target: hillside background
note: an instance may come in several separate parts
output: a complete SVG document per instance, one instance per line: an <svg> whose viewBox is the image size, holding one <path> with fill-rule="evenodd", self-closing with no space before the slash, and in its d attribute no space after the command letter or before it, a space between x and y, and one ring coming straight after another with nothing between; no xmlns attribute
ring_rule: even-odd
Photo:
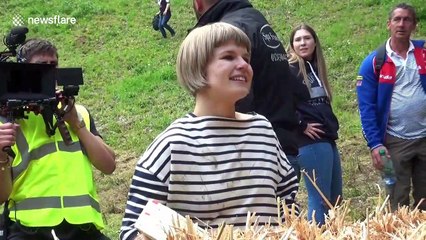
<svg viewBox="0 0 426 240"><path fill-rule="evenodd" d="M54 25L30 24L28 38L37 37L50 39L59 49L61 67L82 67L84 71L84 82L77 100L90 110L104 139L117 153L117 168L114 174L108 176L96 173L102 208L107 224L106 232L113 240L117 238L129 186L135 163L138 157L157 134L165 128L175 119L192 110L192 98L177 85L175 70L175 61L178 48L186 33L196 22L192 9L192 0L172 0L172 18L169 23L178 32L174 38L163 40L159 32L152 31L151 18L158 10L155 0L94 0L90 1L78 0L1 0L0 5L0 35L6 35L13 26L12 18L19 13L25 20L29 17L75 17L77 24ZM334 96L333 106L341 127L338 143L342 158L344 179L344 197L351 200L351 219L362 219L368 207L374 206L378 192L378 175L371 166L370 157L361 133L356 103L355 83L358 67L363 58L387 38L386 22L388 11L398 2L389 0L252 0L252 4L264 14L286 46L291 28L304 21L316 29L324 49ZM426 6L423 0L413 0L409 2L417 8L420 23L414 38L426 39ZM302 190L300 200L305 210L306 196Z"/></svg>

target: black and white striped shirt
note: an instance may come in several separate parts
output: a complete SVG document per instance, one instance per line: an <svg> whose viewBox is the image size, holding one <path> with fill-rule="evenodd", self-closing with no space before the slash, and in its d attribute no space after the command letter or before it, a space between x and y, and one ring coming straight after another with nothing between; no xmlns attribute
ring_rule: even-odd
<svg viewBox="0 0 426 240"><path fill-rule="evenodd" d="M260 223L275 222L277 215L277 197L285 199L287 204L293 204L298 188L298 184L296 176L285 156L269 121L261 115L253 115L245 120L241 120L212 116L197 117L189 113L185 118L178 119L157 137L138 161L129 191L127 205L121 228L120 239L132 239L136 231L134 224L149 199L156 199L184 216L189 215L203 227L206 223L211 227L216 227L223 222L237 226L244 226L247 218L247 212L256 212Z"/></svg>

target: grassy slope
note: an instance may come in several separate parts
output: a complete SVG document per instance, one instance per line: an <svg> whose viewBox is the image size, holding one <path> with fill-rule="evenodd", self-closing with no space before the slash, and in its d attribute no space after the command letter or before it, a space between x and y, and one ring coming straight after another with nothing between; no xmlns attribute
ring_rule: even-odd
<svg viewBox="0 0 426 240"><path fill-rule="evenodd" d="M78 24L61 26L47 25L30 25L29 37L41 37L50 39L59 46L61 66L80 66L84 68L85 84L80 92L79 100L90 109L104 138L118 153L118 168L112 176L96 175L103 210L108 226L105 232L116 240L126 198L127 190L136 160L155 136L174 119L191 110L193 100L177 85L174 67L177 50L188 29L196 23L191 8L191 1L179 0L172 0L173 16L170 23L179 33L172 39L162 40L159 32L152 31L150 24L151 17L157 10L155 1L101 0L85 1L81 0L51 1L9 0L0 2L0 34L6 34L11 27L12 15L19 13L25 18L60 15L66 17L75 17ZM252 3L263 12L286 45L291 27L303 21L313 26L319 33L328 63L331 83L334 91L334 108L341 124L339 145L342 157L344 172L344 190L345 198L351 198L353 204L352 217L360 218L364 212L364 207L372 204L376 195L377 174L372 170L367 150L360 132L354 85L357 69L361 60L373 49L387 38L386 25L387 11L397 2L389 0L322 0L318 1L302 0L253 0ZM417 7L421 22L426 23L426 10L423 0L412 0L412 4ZM416 37L425 39L426 30L420 26Z"/></svg>

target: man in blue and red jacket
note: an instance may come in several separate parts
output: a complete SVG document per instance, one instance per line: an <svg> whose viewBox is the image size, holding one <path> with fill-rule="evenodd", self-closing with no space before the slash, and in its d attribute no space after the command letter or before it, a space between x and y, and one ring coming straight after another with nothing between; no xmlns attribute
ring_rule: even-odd
<svg viewBox="0 0 426 240"><path fill-rule="evenodd" d="M375 72L377 50L366 57L360 67L357 85L358 104L363 132L370 149L374 167L380 170L384 167L379 152L383 148L387 156L392 158L397 180L391 202L392 209L396 210L399 205L409 205L409 195L412 182L413 190L414 206L418 205L422 198L426 198L426 56L425 41L410 39L411 33L416 29L417 19L415 10L412 6L405 4L398 4L389 14L387 26L391 36L385 43L386 52L384 62L379 72ZM426 201L419 205L420 209L426 210Z"/></svg>

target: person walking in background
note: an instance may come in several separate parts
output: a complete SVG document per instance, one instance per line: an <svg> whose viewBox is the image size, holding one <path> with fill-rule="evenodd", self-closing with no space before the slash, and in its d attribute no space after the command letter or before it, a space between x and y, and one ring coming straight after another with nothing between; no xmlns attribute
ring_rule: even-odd
<svg viewBox="0 0 426 240"><path fill-rule="evenodd" d="M149 199L157 200L184 216L188 215L202 227L216 228L224 222L237 227L245 227L248 212L256 212L258 224L278 224L270 219L276 217L279 210L284 215L282 209L277 210L277 197L281 198L290 210L295 201L298 186L297 178L282 149L270 123L264 116L254 113L246 114L235 111L235 103L250 92L253 74L250 59L251 50L250 41L244 32L232 25L225 23L215 23L192 30L181 45L177 59L177 75L181 85L195 97L195 107L193 112L175 121L155 139L138 161L129 191L127 205L121 228L120 239L134 239L137 234L135 223Z"/></svg>
<svg viewBox="0 0 426 240"><path fill-rule="evenodd" d="M170 21L171 15L171 9L170 0L158 0L159 10L159 11L157 14L160 16L158 24L159 24L159 29L163 37L163 38L167 38L167 35L165 29L167 29L170 33L172 37L175 35L175 32L173 28L169 25L168 24L169 19Z"/></svg>
<svg viewBox="0 0 426 240"><path fill-rule="evenodd" d="M413 189L414 206L418 205L422 199L426 198L426 52L424 40L411 40L411 34L415 31L418 19L414 7L401 2L390 11L387 26L390 36L383 47L383 56L379 55L378 51L374 51L366 57L360 66L357 87L358 103L363 133L370 149L374 167L380 170L384 167L379 152L382 148L393 162L396 178L393 196L391 194L391 206L394 211L401 205L410 206L409 196L412 183ZM421 210L426 210L426 200L419 205ZM380 58L384 59L382 65L375 69Z"/></svg>
<svg viewBox="0 0 426 240"><path fill-rule="evenodd" d="M9 156L4 150L0 152L0 203L8 202L8 207L10 223L7 227L8 232L7 240L43 240L52 239L52 230L62 240L88 239L99 240L108 240L109 238L100 232L104 225L92 171L92 166L106 174L111 174L115 169L116 165L114 152L102 139L95 126L94 120L86 108L81 105L75 104L75 99L69 99L69 104L64 100L60 100L60 104L69 110L64 113L65 128L68 129L72 144L65 143L58 129L50 137L46 132L45 119L46 115L32 112L26 114L27 118L19 119L14 123L7 122L7 117L0 114L0 149L10 146L16 157ZM56 47L48 41L40 39L30 39L19 48L17 59L22 63L58 65L58 55Z"/></svg>
<svg viewBox="0 0 426 240"><path fill-rule="evenodd" d="M265 18L262 13L257 10L246 0L193 0L194 11L198 21L195 28L214 22L227 22L239 28L245 32L249 38L252 44L252 54L251 65L254 71L253 82L251 90L248 96L238 102L236 106L237 111L246 113L253 111L265 116L272 124L275 131L287 157L292 164L299 177L299 173L297 161L298 149L295 137L295 129L297 129L298 123L295 108L300 93L295 92L297 82L291 77L285 50L280 40Z"/></svg>
<svg viewBox="0 0 426 240"><path fill-rule="evenodd" d="M335 141L338 137L339 122L333 112L331 105L332 96L327 74L326 66L320 42L316 33L311 27L305 24L301 24L292 30L290 37L289 59L290 69L299 82L303 84L303 90L305 95L309 96L306 101L300 102L297 106L297 112L299 116L300 123L297 138L299 149L299 160L300 168L305 170L311 179L315 179L315 183L327 199L325 201L306 175L304 176L306 187L308 194L308 219L312 220L314 210L315 212L314 220L320 224L324 224L325 218L329 208L326 202L327 201L333 205L342 197L342 177L341 162L338 150Z"/></svg>

